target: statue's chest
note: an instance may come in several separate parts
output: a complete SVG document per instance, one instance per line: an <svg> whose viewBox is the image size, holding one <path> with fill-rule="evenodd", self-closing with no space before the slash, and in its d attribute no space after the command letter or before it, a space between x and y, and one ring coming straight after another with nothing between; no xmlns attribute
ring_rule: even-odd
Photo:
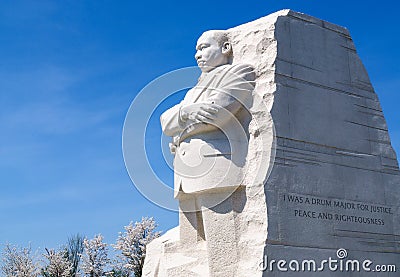
<svg viewBox="0 0 400 277"><path fill-rule="evenodd" d="M199 82L196 86L189 90L187 94L186 101L184 102L190 103L203 102L207 102L208 98L209 98L212 91L216 89L216 84L215 79L216 81L216 76L211 76L205 80Z"/></svg>

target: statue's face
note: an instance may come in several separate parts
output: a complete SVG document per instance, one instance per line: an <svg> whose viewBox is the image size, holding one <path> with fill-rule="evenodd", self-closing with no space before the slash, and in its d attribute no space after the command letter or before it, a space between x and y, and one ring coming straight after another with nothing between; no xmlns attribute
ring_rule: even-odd
<svg viewBox="0 0 400 277"><path fill-rule="evenodd" d="M205 32L197 41L196 49L197 51L195 55L196 60L199 67L203 72L208 72L217 67L228 63L228 57L224 51L223 46L219 46L217 41L214 38L212 32Z"/></svg>

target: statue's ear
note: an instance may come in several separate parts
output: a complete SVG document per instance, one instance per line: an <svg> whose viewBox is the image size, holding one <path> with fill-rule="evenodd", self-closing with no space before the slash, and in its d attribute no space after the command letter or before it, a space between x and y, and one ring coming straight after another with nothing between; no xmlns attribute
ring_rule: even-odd
<svg viewBox="0 0 400 277"><path fill-rule="evenodd" d="M229 55L227 56L231 55L232 51L232 46L230 42L224 42L222 46L222 53L225 55Z"/></svg>

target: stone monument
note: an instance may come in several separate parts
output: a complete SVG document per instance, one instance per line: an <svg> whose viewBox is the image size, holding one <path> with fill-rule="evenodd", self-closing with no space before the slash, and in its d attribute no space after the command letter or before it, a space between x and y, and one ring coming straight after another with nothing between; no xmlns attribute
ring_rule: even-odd
<svg viewBox="0 0 400 277"><path fill-rule="evenodd" d="M291 10L283 10L251 22L223 31L207 31L198 40L196 58L203 73L196 87L189 91L183 101L163 114L161 120L165 134L174 137L171 148L175 155L175 196L180 204L179 225L148 245L143 276L236 276L240 277L273 276L363 276L369 271L377 271L377 266L400 270L400 224L399 211L400 189L400 172L379 101L347 29ZM381 276L397 276L396 273L386 273Z"/></svg>

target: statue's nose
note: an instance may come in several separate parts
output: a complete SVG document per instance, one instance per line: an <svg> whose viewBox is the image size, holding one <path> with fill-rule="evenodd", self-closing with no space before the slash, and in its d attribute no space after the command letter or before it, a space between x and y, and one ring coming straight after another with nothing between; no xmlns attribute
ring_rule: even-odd
<svg viewBox="0 0 400 277"><path fill-rule="evenodd" d="M198 50L195 55L195 59L197 60L201 58L201 55Z"/></svg>

